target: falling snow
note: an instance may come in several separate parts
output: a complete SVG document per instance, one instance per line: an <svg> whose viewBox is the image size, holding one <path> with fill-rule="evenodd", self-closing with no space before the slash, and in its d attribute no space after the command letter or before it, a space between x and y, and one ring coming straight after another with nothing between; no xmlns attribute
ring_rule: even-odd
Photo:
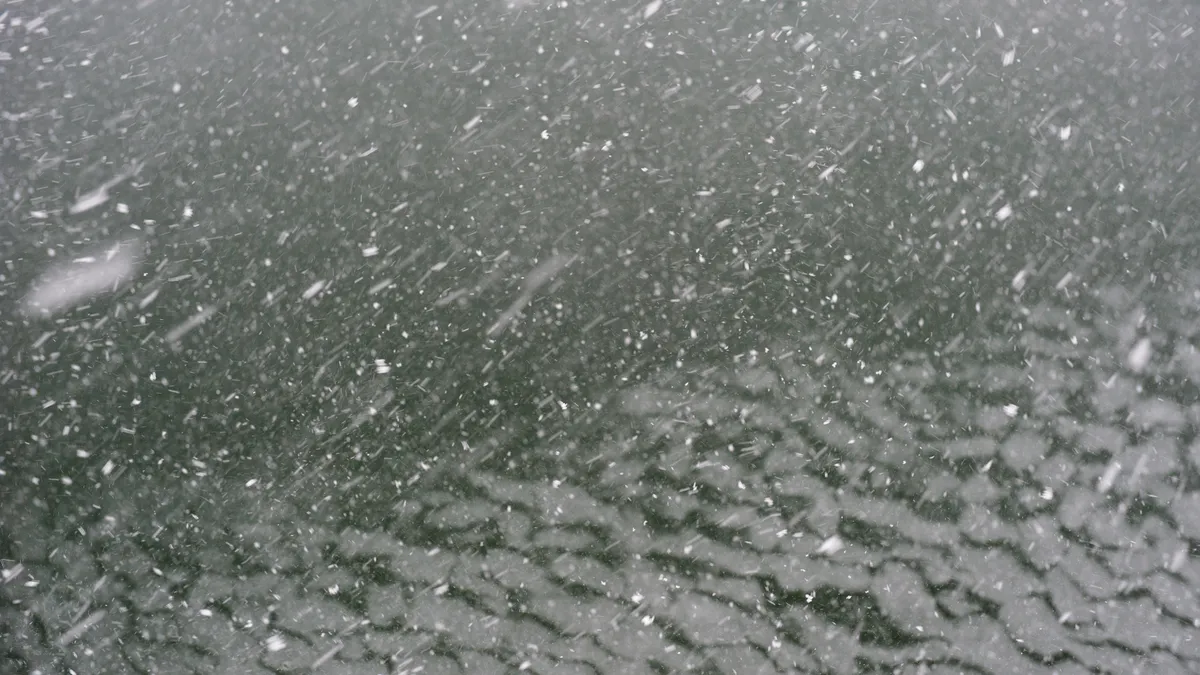
<svg viewBox="0 0 1200 675"><path fill-rule="evenodd" d="M132 240L115 244L91 255L84 256L50 267L37 279L23 301L22 307L25 314L37 316L52 316L99 296L115 292L132 279L139 265L138 244Z"/></svg>
<svg viewBox="0 0 1200 675"><path fill-rule="evenodd" d="M990 6L950 12L935 4L724 3L500 0L343 5L288 3L9 3L0 10L0 304L0 392L0 543L0 649L13 672L879 672L1197 672L1200 441L1195 440L1200 396L1198 107L1188 86L1200 65L1196 17L1178 4Z"/></svg>

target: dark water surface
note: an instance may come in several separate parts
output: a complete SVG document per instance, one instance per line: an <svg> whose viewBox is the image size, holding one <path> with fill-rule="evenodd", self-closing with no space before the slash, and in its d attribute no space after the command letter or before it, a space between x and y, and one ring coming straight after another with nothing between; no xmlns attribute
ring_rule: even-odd
<svg viewBox="0 0 1200 675"><path fill-rule="evenodd" d="M776 2L324 3L35 2L0 8L0 671L22 673L1183 673L1200 671L1200 224L1200 28L1191 3Z"/></svg>

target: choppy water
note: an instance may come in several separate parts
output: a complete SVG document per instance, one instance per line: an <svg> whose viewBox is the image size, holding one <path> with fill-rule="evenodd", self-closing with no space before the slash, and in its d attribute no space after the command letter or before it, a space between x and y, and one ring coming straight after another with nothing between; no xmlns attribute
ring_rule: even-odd
<svg viewBox="0 0 1200 675"><path fill-rule="evenodd" d="M460 5L384 10L374 6L198 7L160 0L138 8L12 8L0 18L2 220L0 383L0 672L643 673L1184 673L1200 668L1200 488L1197 205L1194 18L1178 3L1147 10L918 2L816 9L803 4Z"/></svg>
<svg viewBox="0 0 1200 675"><path fill-rule="evenodd" d="M448 443L433 455L406 458L403 444L369 453L348 441L325 444L329 458L320 469L246 482L218 466L137 464L105 477L93 474L48 499L37 484L19 487L4 525L7 565L5 624L15 641L8 665L80 672L152 671L501 672L523 668L539 672L1190 672L1196 664L1199 572L1193 553L1200 503L1194 484L1200 357L1193 346L1196 300L1191 278L1157 292L1103 285L1014 308L1007 333L965 338L952 353L899 353L887 363L865 364L821 339L782 336L720 364L690 363L614 392L603 410L589 413L545 405L545 417L578 415L565 433L505 432ZM1152 358L1139 374L1125 360L1143 338L1155 345ZM351 434L359 419L350 410L331 416L326 435Z"/></svg>

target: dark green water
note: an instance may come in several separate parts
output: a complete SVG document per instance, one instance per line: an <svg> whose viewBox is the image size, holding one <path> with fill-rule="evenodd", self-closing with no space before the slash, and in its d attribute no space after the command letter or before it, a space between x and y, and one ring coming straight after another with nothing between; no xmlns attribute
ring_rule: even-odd
<svg viewBox="0 0 1200 675"><path fill-rule="evenodd" d="M375 3L196 6L162 0L139 7L35 3L0 10L0 397L0 670L7 672L637 673L1186 673L1200 664L1199 325L1197 34L1185 3L1089 8L983 3L700 3L384 6ZM28 304L79 284L53 275L60 269L123 272L47 317Z"/></svg>

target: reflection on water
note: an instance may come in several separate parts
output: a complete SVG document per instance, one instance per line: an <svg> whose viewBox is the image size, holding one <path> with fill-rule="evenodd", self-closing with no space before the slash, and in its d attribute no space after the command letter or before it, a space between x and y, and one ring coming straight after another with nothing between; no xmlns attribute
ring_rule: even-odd
<svg viewBox="0 0 1200 675"><path fill-rule="evenodd" d="M7 626L18 639L9 664L84 672L224 667L341 672L663 672L1187 672L1199 657L1200 573L1191 554L1200 504L1188 478L1199 462L1192 438L1199 383L1192 320L1179 318L1195 301L1184 283L1152 296L1110 286L1013 308L1007 334L967 339L954 354L905 353L878 365L847 360L845 347L815 339L780 338L724 364L691 363L613 393L601 412L537 439L475 438L416 457L375 437L373 453L354 452L373 411L386 409L393 395L375 386L331 398L325 434L342 442L306 441L330 454L297 480L234 478L197 461L185 469L149 463L76 483L73 496L46 500L36 484L19 487L23 508L5 521ZM1155 347L1152 358L1134 357L1147 339Z"/></svg>

